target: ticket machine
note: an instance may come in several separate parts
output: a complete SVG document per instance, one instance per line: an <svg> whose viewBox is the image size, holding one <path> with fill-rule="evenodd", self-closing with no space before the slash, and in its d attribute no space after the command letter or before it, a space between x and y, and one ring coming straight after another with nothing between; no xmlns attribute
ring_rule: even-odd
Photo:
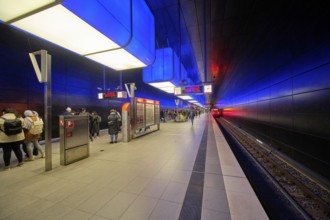
<svg viewBox="0 0 330 220"><path fill-rule="evenodd" d="M60 124L59 129L60 127L60 165L67 165L75 162L82 159L89 157L89 120L88 116L83 116L73 115L71 116L60 116L59 122Z"/></svg>

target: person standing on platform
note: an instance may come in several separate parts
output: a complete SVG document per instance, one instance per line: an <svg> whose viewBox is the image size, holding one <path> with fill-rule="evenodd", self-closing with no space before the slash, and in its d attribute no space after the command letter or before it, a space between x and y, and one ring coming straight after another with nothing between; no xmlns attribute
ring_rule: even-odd
<svg viewBox="0 0 330 220"><path fill-rule="evenodd" d="M67 107L66 110L62 115L73 115L72 109L69 107Z"/></svg>
<svg viewBox="0 0 330 220"><path fill-rule="evenodd" d="M111 109L110 111L110 115L108 117L108 132L110 136L110 144L117 143L118 135L120 128L119 121L119 117L115 109Z"/></svg>
<svg viewBox="0 0 330 220"><path fill-rule="evenodd" d="M195 114L193 110L191 111L190 112L188 116L191 121L193 127L193 125Z"/></svg>
<svg viewBox="0 0 330 220"><path fill-rule="evenodd" d="M99 138L100 125L101 121L102 121L101 116L98 115L96 111L92 111L91 116L92 114L93 127L94 127L92 135L94 138L96 134L96 138Z"/></svg>
<svg viewBox="0 0 330 220"><path fill-rule="evenodd" d="M10 169L11 151L13 150L18 161L18 166L22 166L24 164L23 160L23 156L22 152L20 148L20 144L24 141L25 138L23 130L25 126L25 122L23 118L17 116L16 111L10 108L6 108L2 110L2 115L0 118L0 146L3 150L3 158L5 166L4 169L6 170ZM12 122L18 122L16 123L10 123Z"/></svg>
<svg viewBox="0 0 330 220"><path fill-rule="evenodd" d="M79 116L88 116L89 130L89 137L91 141L95 140L93 139L93 135L91 134L95 133L92 131L94 131L94 127L92 117L90 113L88 112L87 111L85 108L81 108L81 113L80 111Z"/></svg>
<svg viewBox="0 0 330 220"><path fill-rule="evenodd" d="M24 113L26 126L24 130L25 136L25 142L27 150L28 157L28 161L34 161L33 148L37 148L41 155L41 159L45 157L45 154L40 144L39 145L39 140L43 131L43 124L44 124L41 118L39 118L38 113L34 111L28 110L27 109Z"/></svg>

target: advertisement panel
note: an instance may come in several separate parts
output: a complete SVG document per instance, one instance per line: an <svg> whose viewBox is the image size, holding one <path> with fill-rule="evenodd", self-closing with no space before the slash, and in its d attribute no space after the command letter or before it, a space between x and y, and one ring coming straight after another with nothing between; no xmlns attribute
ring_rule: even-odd
<svg viewBox="0 0 330 220"><path fill-rule="evenodd" d="M145 109L144 108L144 103L138 102L136 104L136 129L144 128L145 121L144 114Z"/></svg>
<svg viewBox="0 0 330 220"><path fill-rule="evenodd" d="M155 120L154 116L155 116L154 108L154 104L147 103L145 104L146 110L146 126L154 125L155 124Z"/></svg>

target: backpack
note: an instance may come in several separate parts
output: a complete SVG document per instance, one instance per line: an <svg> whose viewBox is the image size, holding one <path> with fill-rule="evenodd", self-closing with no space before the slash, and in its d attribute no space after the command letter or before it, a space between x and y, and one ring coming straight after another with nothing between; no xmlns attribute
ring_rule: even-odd
<svg viewBox="0 0 330 220"><path fill-rule="evenodd" d="M39 134L41 134L43 131L43 127L44 123L42 119L38 117L36 117L36 120L34 120L30 117L28 117L28 119L31 123L31 128L29 130L30 133L34 135Z"/></svg>
<svg viewBox="0 0 330 220"><path fill-rule="evenodd" d="M3 117L0 118L4 119L4 123L3 124L4 130L0 129L8 136L15 135L21 133L23 128L22 127L22 121L19 119L18 118L14 119L7 119Z"/></svg>

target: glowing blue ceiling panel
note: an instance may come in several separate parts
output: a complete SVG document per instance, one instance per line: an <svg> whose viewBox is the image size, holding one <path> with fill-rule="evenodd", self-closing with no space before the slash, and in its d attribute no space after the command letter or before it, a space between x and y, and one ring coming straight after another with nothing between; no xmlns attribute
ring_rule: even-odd
<svg viewBox="0 0 330 220"><path fill-rule="evenodd" d="M171 48L163 48L161 49L157 49L156 52L156 59L154 63L148 67L144 68L143 71L143 80L145 83L160 82L169 81L175 85L178 85L180 80L179 71L180 66L178 58Z"/></svg>

